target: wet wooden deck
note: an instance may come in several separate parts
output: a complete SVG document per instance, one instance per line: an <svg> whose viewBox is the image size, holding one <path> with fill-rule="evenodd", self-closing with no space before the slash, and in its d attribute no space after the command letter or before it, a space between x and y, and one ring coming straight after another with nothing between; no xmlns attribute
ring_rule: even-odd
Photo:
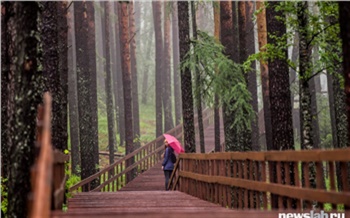
<svg viewBox="0 0 350 218"><path fill-rule="evenodd" d="M180 217L203 218L215 217L215 218L238 217L259 217L263 218L278 217L277 212L270 212L266 213L262 211L241 211L224 208L220 206L200 199L178 191L164 191L164 177L160 162L150 170L137 177L118 192L100 192L80 193L68 200L68 212L53 212L51 216L55 218L66 217L128 217L167 217L171 218Z"/></svg>
<svg viewBox="0 0 350 218"><path fill-rule="evenodd" d="M277 212L249 211L241 211L224 208L220 206L200 199L178 191L165 191L165 184L163 171L161 169L161 162L154 166L154 167L140 175L117 192L98 192L80 193L68 200L68 212L55 211L51 215L56 218L63 217L146 217L168 217L166 218L179 217L203 218L210 217L220 218L233 217L278 217ZM206 152L210 150L214 147L214 129L210 126L205 131Z"/></svg>

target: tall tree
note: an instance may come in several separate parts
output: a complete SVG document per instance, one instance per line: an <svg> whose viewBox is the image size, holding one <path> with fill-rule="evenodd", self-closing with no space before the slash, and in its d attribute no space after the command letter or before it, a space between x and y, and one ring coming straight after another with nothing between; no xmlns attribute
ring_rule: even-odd
<svg viewBox="0 0 350 218"><path fill-rule="evenodd" d="M200 74L198 70L194 69L195 72L193 72L195 76L195 88L196 92L195 97L195 101L197 109L197 114L199 133L200 151L201 153L205 153L204 129L203 124L202 103L202 96L201 94L202 90ZM198 39L197 32L196 13L195 2L191 0L191 4L192 24L193 36L196 41ZM194 61L197 63L196 59ZM193 52L196 53L196 51Z"/></svg>
<svg viewBox="0 0 350 218"><path fill-rule="evenodd" d="M181 123L181 110L182 106L180 93L179 64L179 40L178 23L178 19L177 2L175 1L171 3L173 7L172 14L172 37L173 57L173 72L174 92L175 116L175 125L177 125Z"/></svg>
<svg viewBox="0 0 350 218"><path fill-rule="evenodd" d="M161 17L161 2L155 1L152 2L153 16L154 24L155 36L156 50L155 54L156 64L156 77L155 81L156 85L155 87L156 99L156 137L160 136L163 132L162 117L163 116L162 111L162 95L161 97L162 91L161 89L162 85L161 77L162 73L162 58L163 42L162 38Z"/></svg>
<svg viewBox="0 0 350 218"><path fill-rule="evenodd" d="M262 88L263 106L264 114L265 134L267 150L272 150L272 135L271 112L270 100L269 81L269 77L268 64L265 60L261 59L260 62L260 71ZM260 53L266 51L267 37L266 14L265 6L263 1L257 1L257 9L262 11L257 15L258 29L258 39Z"/></svg>
<svg viewBox="0 0 350 218"><path fill-rule="evenodd" d="M120 37L121 51L123 83L124 95L125 131L126 147L126 154L132 153L134 149L133 140L133 128L132 105L132 101L131 78L130 55L129 29L128 31L129 27L128 22L129 21L128 4L127 2L119 2L118 18L119 20ZM127 181L131 181L133 177L132 173L127 173ZM134 160L132 159L126 162L126 167L127 167L133 164Z"/></svg>
<svg viewBox="0 0 350 218"><path fill-rule="evenodd" d="M174 126L172 111L171 85L166 83L165 81L169 81L170 84L171 79L171 75L170 60L171 56L170 37L170 13L168 9L167 8L170 3L168 2L164 2L164 48L163 53L164 59L163 64L164 62L163 69L163 75L162 80L165 82L161 83L163 84L163 95L162 95L164 114L164 132L166 132L173 128Z"/></svg>
<svg viewBox="0 0 350 218"><path fill-rule="evenodd" d="M278 58L269 60L268 66L269 72L269 89L270 99L271 115L272 139L272 147L267 146L268 150L285 150L294 149L293 130L292 121L289 81L289 69L286 61L287 57L287 50L283 49L284 58L280 59ZM269 2L269 6L266 10L267 29L268 35L267 42L270 44L276 44L276 37L273 36L282 37L286 32L286 24L278 17L282 17L285 15L280 11L276 11L276 7L281 3L277 2ZM276 181L276 166L273 166L273 169L270 173L270 181ZM278 203L277 198L273 195L272 198L272 208L278 208ZM293 174L291 173L290 177L294 178Z"/></svg>
<svg viewBox="0 0 350 218"><path fill-rule="evenodd" d="M258 106L257 87L257 83L256 66L254 61L251 65L252 70L251 70L246 74L247 80L248 89L251 94L252 98L250 102L253 108L254 112L254 118L251 122L251 126L250 135L252 143L252 150L256 151L260 151L259 144L259 137L258 118L257 113L258 115ZM246 30L245 34L246 54L248 56L255 53L255 49L254 26L253 18L254 10L254 1L245 1L246 17Z"/></svg>
<svg viewBox="0 0 350 218"><path fill-rule="evenodd" d="M110 26L110 2L106 1L105 3L104 1L104 7L105 15L103 21L104 19L105 29L105 42L104 40L105 46L104 44L106 51L106 63L105 61L106 69L105 83L106 99L107 114L108 130L108 136L109 158L109 162L111 165L114 161L114 148L116 143L115 140L114 116L113 105L113 96L111 84L112 80L111 66L110 49L110 36L109 32Z"/></svg>
<svg viewBox="0 0 350 218"><path fill-rule="evenodd" d="M90 76L90 96L91 120L90 129L91 127L93 153L94 161L94 169L96 173L98 171L99 159L98 131L98 117L97 94L97 87L96 64L96 57L95 34L95 15L94 2L87 1L86 4L87 8L88 28L88 32L87 51L89 59L89 68L88 68Z"/></svg>
<svg viewBox="0 0 350 218"><path fill-rule="evenodd" d="M89 56L86 59L86 55L89 55L88 48L89 25L87 15L87 7L86 2L74 2L75 16L76 47L77 63L77 84L78 102L79 124L80 149L81 163L81 178L84 179L95 173L94 141L93 138L93 128L91 128L92 123L91 104L90 105L91 97L91 75L89 69ZM87 191L87 187L83 187L83 191Z"/></svg>
<svg viewBox="0 0 350 218"><path fill-rule="evenodd" d="M190 69L186 68L181 71L181 83L182 101L183 121L185 152L188 153L195 153L196 151L195 143L194 120L193 106L192 87L192 78L191 74ZM180 61L182 61L190 49L189 26L189 9L188 2L178 2L178 12L179 30L180 52Z"/></svg>
<svg viewBox="0 0 350 218"><path fill-rule="evenodd" d="M9 50L11 65L10 69L14 76L15 85L14 89L15 91L14 102L13 125L11 125L11 130L12 143L9 149L9 156L8 202L8 217L25 217L27 214L27 197L31 189L30 178L30 168L34 162L35 132L37 108L39 102L42 98L40 84L42 83L40 74L37 70L38 65L37 61L38 31L38 22L39 7L37 2L17 2L13 3L7 3L7 5L13 5L13 18L10 19L8 25L11 36L11 41Z"/></svg>
<svg viewBox="0 0 350 218"><path fill-rule="evenodd" d="M311 54L311 47L309 42L308 23L308 19L307 15L308 3L306 2L300 2L297 4L298 22L298 27L300 40L299 41L299 71L300 85L299 89L300 97L300 109L301 131L301 149L313 149L314 145L312 136L313 134L312 124L311 103L311 96L309 84L309 79L311 76L311 66L310 62Z"/></svg>
<svg viewBox="0 0 350 218"><path fill-rule="evenodd" d="M219 102L219 96L216 94L215 93L214 100L214 131L215 145L215 149L214 147L215 152L219 152L221 150L220 133L220 121ZM217 3L219 2L213 2L214 18L214 35L218 42L220 39L220 5Z"/></svg>
<svg viewBox="0 0 350 218"><path fill-rule="evenodd" d="M55 131L52 131L52 143L54 147L60 150L64 150L65 145L62 141L61 130L61 116L63 110L61 102L62 98L62 89L60 81L60 76L58 68L59 61L58 50L58 28L57 30L58 2L43 2L42 21L42 32L43 54L43 70L45 85L45 91L49 91L52 96L52 127Z"/></svg>
<svg viewBox="0 0 350 218"><path fill-rule="evenodd" d="M9 150L10 145L10 120L11 108L13 108L10 104L13 95L10 90L10 87L13 79L13 75L11 75L10 66L11 63L10 60L11 38L10 31L11 27L7 25L11 17L13 19L13 7L14 3L8 2L2 2L1 5L1 68L1 131L1 139L2 143L1 150L1 176L8 179Z"/></svg>
<svg viewBox="0 0 350 218"><path fill-rule="evenodd" d="M58 35L58 54L59 58L58 65L58 69L60 77L60 95L61 109L62 109L61 113L60 122L61 124L59 128L60 134L60 141L63 150L68 148L68 124L67 126L68 118L68 56L68 36L67 13L68 10L67 5L67 1L62 1L57 3L57 19L58 23L57 27Z"/></svg>
<svg viewBox="0 0 350 218"><path fill-rule="evenodd" d="M221 38L221 42L225 49L225 53L230 59L234 61L234 38L233 34L235 33L233 29L234 28L233 24L232 11L232 4L235 4L235 2L227 1L220 1L220 8ZM233 133L235 131L231 128L232 124L232 117L234 116L232 111L228 109L228 105L223 106L224 120L225 142L225 151L234 151Z"/></svg>
<svg viewBox="0 0 350 218"><path fill-rule="evenodd" d="M70 25L68 32L68 43L69 47L68 52L68 94L69 116L69 124L71 151L71 158L72 164L71 168L72 170L72 174L78 175L80 173L78 169L78 165L80 165L79 144L79 119L78 108L77 85L77 78L76 55L76 46L74 14L74 4L72 4L68 10L68 21Z"/></svg>
<svg viewBox="0 0 350 218"><path fill-rule="evenodd" d="M136 59L136 39L135 41L136 35L135 21L134 14L134 5L133 1L130 1L129 6L129 23L130 29L129 27L130 33L129 31L130 43L131 67L132 83L132 97L133 121L133 125L134 131L133 129L135 144L135 149L140 147L140 140L139 142L140 134L140 118L139 114L138 81L138 75Z"/></svg>
<svg viewBox="0 0 350 218"><path fill-rule="evenodd" d="M347 113L348 127L348 136L350 133L350 25L349 21L350 15L350 3L348 2L339 2L339 20L341 33L343 53L343 73L345 81L346 106ZM346 144L349 146L349 143Z"/></svg>
<svg viewBox="0 0 350 218"><path fill-rule="evenodd" d="M114 95L116 104L115 108L116 112L117 124L120 137L120 145L124 145L125 141L125 121L124 106L123 91L122 72L121 51L120 36L121 32L119 28L119 25L115 25L116 39L116 58L117 70L114 74ZM115 10L115 14L116 14L120 13L118 12L120 5L116 1L114 6ZM118 23L120 22L118 16Z"/></svg>

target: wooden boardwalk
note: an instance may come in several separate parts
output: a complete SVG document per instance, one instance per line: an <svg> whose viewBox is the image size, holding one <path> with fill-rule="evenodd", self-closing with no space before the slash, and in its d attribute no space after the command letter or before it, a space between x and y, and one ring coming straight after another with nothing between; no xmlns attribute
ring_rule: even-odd
<svg viewBox="0 0 350 218"><path fill-rule="evenodd" d="M168 217L172 218L179 217L204 218L215 217L215 218L238 217L254 217L269 218L273 214L278 217L276 212L250 211L242 211L226 209L220 206L200 199L178 191L164 191L165 187L163 171L161 169L161 163L140 175L117 192L98 192L80 193L68 200L68 212L54 211L51 216L55 218L66 217L127 217L125 218L134 217Z"/></svg>
<svg viewBox="0 0 350 218"><path fill-rule="evenodd" d="M154 167L140 175L117 192L95 192L81 193L77 194L72 198L68 200L68 212L55 211L50 215L55 218L64 217L156 217L184 217L199 218L214 217L218 218L225 217L259 217L263 218L272 217L278 217L276 212L250 211L242 211L227 209L220 206L200 199L178 191L165 191L165 183L163 171L161 169L161 163L157 163ZM205 131L206 153L214 148L214 128L210 125ZM271 216L271 212L276 216ZM222 130L221 135L224 135ZM197 151L200 151L198 146Z"/></svg>

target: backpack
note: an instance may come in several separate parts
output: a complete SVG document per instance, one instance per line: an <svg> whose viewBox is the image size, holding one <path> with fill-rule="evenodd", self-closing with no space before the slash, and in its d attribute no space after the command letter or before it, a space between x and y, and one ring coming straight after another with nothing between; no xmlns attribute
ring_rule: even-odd
<svg viewBox="0 0 350 218"><path fill-rule="evenodd" d="M171 154L171 159L172 163L176 163L177 158L176 157L173 151Z"/></svg>

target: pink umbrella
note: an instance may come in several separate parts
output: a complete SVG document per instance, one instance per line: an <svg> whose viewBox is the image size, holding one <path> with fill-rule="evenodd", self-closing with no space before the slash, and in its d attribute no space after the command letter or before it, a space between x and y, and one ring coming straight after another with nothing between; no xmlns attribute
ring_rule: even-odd
<svg viewBox="0 0 350 218"><path fill-rule="evenodd" d="M163 134L163 135L167 141L170 147L172 147L177 154L185 152L180 143L175 137L168 134Z"/></svg>

